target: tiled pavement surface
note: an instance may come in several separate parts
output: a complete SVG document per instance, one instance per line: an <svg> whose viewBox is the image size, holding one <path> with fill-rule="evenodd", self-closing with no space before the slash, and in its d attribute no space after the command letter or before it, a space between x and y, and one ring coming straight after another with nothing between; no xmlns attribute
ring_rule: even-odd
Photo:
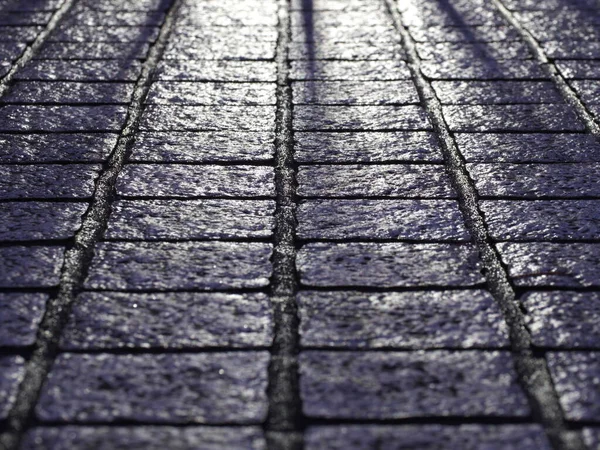
<svg viewBox="0 0 600 450"><path fill-rule="evenodd" d="M0 347L0 442L5 449L331 449L592 450L600 448L600 188L597 178L600 161L600 3L593 0L249 0L0 0Z"/></svg>

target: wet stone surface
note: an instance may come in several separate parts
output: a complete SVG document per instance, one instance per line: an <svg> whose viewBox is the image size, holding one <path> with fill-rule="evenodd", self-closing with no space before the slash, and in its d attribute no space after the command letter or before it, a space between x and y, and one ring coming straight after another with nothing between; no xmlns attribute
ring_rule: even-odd
<svg viewBox="0 0 600 450"><path fill-rule="evenodd" d="M518 384L510 355L506 352L462 352L440 351L395 353L391 352L379 353L305 351L300 357L300 385L304 413L310 417L321 418L365 419L390 419L438 416L451 417L489 416L494 417L523 417L529 414L527 399Z"/></svg>
<svg viewBox="0 0 600 450"><path fill-rule="evenodd" d="M88 207L87 203L62 203L40 202L12 202L8 203L0 203L0 216L4 217L0 225L0 241L19 241L53 239L67 239L73 236L80 225L82 216Z"/></svg>
<svg viewBox="0 0 600 450"><path fill-rule="evenodd" d="M9 246L5 247L0 247L0 273L4 274L0 280L0 287L17 288L27 288L50 287L58 285L63 258L64 249L60 247L36 246Z"/></svg>
<svg viewBox="0 0 600 450"><path fill-rule="evenodd" d="M139 61L131 60L40 60L36 61L32 61L21 70L16 73L15 79L20 80L37 80L52 81L56 80L75 81L124 81L135 82L141 71L141 65Z"/></svg>
<svg viewBox="0 0 600 450"><path fill-rule="evenodd" d="M536 61L524 60L498 60L480 57L474 60L470 58L462 59L448 59L441 61L424 61L421 67L422 72L430 79L439 79L443 80L462 79L485 80L509 80L518 79L527 80L548 78Z"/></svg>
<svg viewBox="0 0 600 450"><path fill-rule="evenodd" d="M47 82L31 81L33 82L18 82L14 84L11 91L1 99L8 103L62 104L75 104L80 103L89 104L93 103L112 104L128 104L132 96L134 85L130 83L95 83L61 82L57 81Z"/></svg>
<svg viewBox="0 0 600 450"><path fill-rule="evenodd" d="M272 339L272 327L269 301L264 294L176 293L133 294L129 293L98 293L86 292L79 296L71 313L69 322L62 336L61 347L66 350L83 349L146 348L179 348L192 349L220 347L224 348L269 347Z"/></svg>
<svg viewBox="0 0 600 450"><path fill-rule="evenodd" d="M290 42L289 57L292 60L321 60L325 59L338 60L357 60L376 61L406 59L402 47L398 43L380 42L346 42L334 43L328 42L315 46L311 46L304 43Z"/></svg>
<svg viewBox="0 0 600 450"><path fill-rule="evenodd" d="M5 132L67 132L71 131L116 132L120 131L126 115L126 107L109 105L95 106L61 106L8 105L0 107L0 131Z"/></svg>
<svg viewBox="0 0 600 450"><path fill-rule="evenodd" d="M403 348L408 349L505 347L509 344L507 330L498 306L487 292L478 291L437 291L394 293L363 293L347 291L336 292L302 291L297 297L299 307L301 344L305 347L330 347L354 349L363 348Z"/></svg>
<svg viewBox="0 0 600 450"><path fill-rule="evenodd" d="M417 43L416 48L419 55L423 60L427 60L446 61L449 57L453 58L467 60L472 59L483 59L488 58L500 60L520 59L531 59L532 55L525 43L516 41L509 44L493 42L487 43Z"/></svg>
<svg viewBox="0 0 600 450"><path fill-rule="evenodd" d="M159 80L172 81L221 81L225 82L229 81L244 82L272 82L276 81L276 69L274 63L265 61L246 61L184 60L163 60L158 66L154 77Z"/></svg>
<svg viewBox="0 0 600 450"><path fill-rule="evenodd" d="M593 449L597 448L600 444L600 427L589 427L583 429L583 434L584 440L587 445L589 449Z"/></svg>
<svg viewBox="0 0 600 450"><path fill-rule="evenodd" d="M13 406L16 399L17 391L24 374L24 359L19 356L0 356L0 420L6 419L11 408Z"/></svg>
<svg viewBox="0 0 600 450"><path fill-rule="evenodd" d="M397 60L381 61L346 61L324 60L316 60L314 61L295 61L291 62L290 77L292 80L351 81L375 81L398 80L407 80L411 78L410 72L407 66L406 62Z"/></svg>
<svg viewBox="0 0 600 450"><path fill-rule="evenodd" d="M214 424L230 422L243 423L260 423L267 414L266 378L269 355L265 352L238 353L116 355L110 354L65 354L58 356L36 409L37 417L43 421L111 422L127 420L161 423L203 423ZM82 372L88 376L81 377Z"/></svg>
<svg viewBox="0 0 600 450"><path fill-rule="evenodd" d="M468 27L466 26L459 27L447 26L432 26L425 28L414 27L410 30L412 38L419 42L427 42L431 43L460 42L464 43L471 42L502 42L507 41L506 45L512 45L513 41L517 41L521 38L516 29L510 27L481 25Z"/></svg>
<svg viewBox="0 0 600 450"><path fill-rule="evenodd" d="M90 60L117 59L142 59L146 57L149 48L147 44L141 44L137 42L79 42L75 43L63 42L47 42L36 56L37 59L46 60L73 60L86 59Z"/></svg>
<svg viewBox="0 0 600 450"><path fill-rule="evenodd" d="M271 83L206 83L184 82L157 82L152 85L145 103L154 104L208 105L238 104L243 105L275 105L275 85Z"/></svg>
<svg viewBox="0 0 600 450"><path fill-rule="evenodd" d="M388 82L332 82L310 81L293 83L293 102L298 105L303 104L353 105L357 104L374 105L397 104L419 104L419 98L415 87L412 81Z"/></svg>
<svg viewBox="0 0 600 450"><path fill-rule="evenodd" d="M600 61L590 60L560 60L556 62L556 66L564 77L568 79L600 79Z"/></svg>
<svg viewBox="0 0 600 450"><path fill-rule="evenodd" d="M561 95L551 82L496 81L476 81L462 82L438 81L432 83L438 97L443 104L515 104L564 103Z"/></svg>
<svg viewBox="0 0 600 450"><path fill-rule="evenodd" d="M30 293L0 293L0 308L2 312L0 316L0 347L23 347L32 345L35 341L38 327L44 313L46 303L48 299L48 294Z"/></svg>
<svg viewBox="0 0 600 450"><path fill-rule="evenodd" d="M74 27L60 27L52 33L48 40L50 42L54 41L61 42L87 42L91 41L96 42L152 42L156 40L159 30L157 27L135 26L126 27L88 26L76 26Z"/></svg>

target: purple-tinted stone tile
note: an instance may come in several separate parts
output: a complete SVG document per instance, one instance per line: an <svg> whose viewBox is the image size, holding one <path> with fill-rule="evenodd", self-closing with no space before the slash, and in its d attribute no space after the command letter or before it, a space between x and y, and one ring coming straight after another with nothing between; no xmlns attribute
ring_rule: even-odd
<svg viewBox="0 0 600 450"><path fill-rule="evenodd" d="M24 347L33 345L35 341L38 328L45 310L45 306L49 295L40 293L0 293L0 347Z"/></svg>
<svg viewBox="0 0 600 450"><path fill-rule="evenodd" d="M9 105L0 107L0 131L15 132L68 132L72 131L115 132L120 132L125 120L127 108L123 106L106 105L90 106L48 106L26 105Z"/></svg>
<svg viewBox="0 0 600 450"><path fill-rule="evenodd" d="M76 59L72 60L35 60L31 61L22 69L15 74L15 80L31 80L54 81L60 80L67 81L127 81L132 82L136 81L141 71L141 62L134 60L89 60Z"/></svg>
<svg viewBox="0 0 600 450"><path fill-rule="evenodd" d="M5 420L7 417L16 400L17 392L24 375L24 366L25 362L23 358L19 356L0 356L0 420Z"/></svg>
<svg viewBox="0 0 600 450"><path fill-rule="evenodd" d="M325 130L338 131L351 130L355 131L366 130L429 130L431 126L427 115L421 106L414 105L400 106L336 106L300 105L294 109L294 129L299 131L318 130Z"/></svg>
<svg viewBox="0 0 600 450"><path fill-rule="evenodd" d="M0 241L19 241L53 239L67 239L72 237L80 225L82 216L89 206L85 203L71 203L31 202L9 202L0 204L0 216L4 218L0 223Z"/></svg>
<svg viewBox="0 0 600 450"><path fill-rule="evenodd" d="M0 280L0 287L21 288L27 288L50 287L58 285L63 261L64 249L61 247L27 246L9 246L5 247L0 247L0 273L2 273Z"/></svg>

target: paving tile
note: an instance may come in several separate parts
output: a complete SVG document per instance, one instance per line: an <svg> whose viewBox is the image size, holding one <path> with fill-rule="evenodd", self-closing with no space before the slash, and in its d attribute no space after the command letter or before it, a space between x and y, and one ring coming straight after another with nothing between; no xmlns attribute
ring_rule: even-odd
<svg viewBox="0 0 600 450"><path fill-rule="evenodd" d="M385 5L364 0L313 0L309 1L303 0L291 0L291 10L318 10L341 11L366 11L383 10Z"/></svg>
<svg viewBox="0 0 600 450"><path fill-rule="evenodd" d="M79 227L84 213L88 208L87 203L75 203L29 202L9 202L0 204L0 216L4 217L0 225L0 241L18 241L52 239L70 239Z"/></svg>
<svg viewBox="0 0 600 450"><path fill-rule="evenodd" d="M583 435L585 443L589 450L593 450L597 449L600 445L600 427L591 427L583 429Z"/></svg>
<svg viewBox="0 0 600 450"><path fill-rule="evenodd" d="M87 106L54 106L20 105L9 105L0 107L0 132L62 132L85 131L102 132L120 132L126 116L126 107L109 105Z"/></svg>
<svg viewBox="0 0 600 450"><path fill-rule="evenodd" d="M451 200L309 200L300 203L297 213L298 226L296 231L298 239L387 239L468 241L470 238L463 224L462 216L455 201Z"/></svg>
<svg viewBox="0 0 600 450"><path fill-rule="evenodd" d="M36 408L37 416L43 421L76 422L113 422L121 420L128 420L158 423L236 423L245 424L262 422L267 415L267 367L269 356L267 352L230 353L117 355L109 354L62 354L57 358ZM82 372L88 376L81 377Z"/></svg>
<svg viewBox="0 0 600 450"><path fill-rule="evenodd" d="M54 81L23 81L15 83L9 93L2 98L3 102L10 103L55 104L75 104L79 103L90 104L96 103L111 104L128 104L131 100L134 88L133 83L89 83Z"/></svg>
<svg viewBox="0 0 600 450"><path fill-rule="evenodd" d="M12 0L2 0L0 3L0 9L4 12L23 12L46 11L52 11L56 9L60 6L60 2L58 0L44 1L39 1L27 0L16 2Z"/></svg>
<svg viewBox="0 0 600 450"><path fill-rule="evenodd" d="M262 166L249 166L183 165L173 164L165 165L147 164L135 164L126 166L117 183L117 191L123 196L142 196L163 197L167 196L188 197L202 196L207 197L254 197L267 196L271 197L275 196L274 172L272 167Z"/></svg>
<svg viewBox="0 0 600 450"><path fill-rule="evenodd" d="M181 427L167 426L73 426L69 425L57 427L34 427L26 434L21 449L34 448L40 450L71 450L78 447L87 449L104 450L112 450L119 448L154 450L162 450L166 448L176 448L180 450L197 450L199 445L202 449L213 450L228 448L233 449L266 450L266 444L261 427L220 427L194 426Z"/></svg>
<svg viewBox="0 0 600 450"><path fill-rule="evenodd" d="M371 43L376 42L392 44L397 44L401 42L400 36L393 26L370 26L366 27L344 26L336 27L318 26L316 27L311 25L311 15L304 14L306 21L302 25L291 28L293 42L299 45L312 46L317 47L326 42L344 43L351 42L367 42Z"/></svg>
<svg viewBox="0 0 600 450"><path fill-rule="evenodd" d="M91 197L94 190L94 183L102 166L94 164L68 164L62 165L0 165L0 199L44 198L48 199L55 198L70 199Z"/></svg>
<svg viewBox="0 0 600 450"><path fill-rule="evenodd" d="M136 134L135 141L130 157L130 161L171 162L205 162L228 161L267 161L273 159L275 152L275 133L263 132L225 132L142 132Z"/></svg>
<svg viewBox="0 0 600 450"><path fill-rule="evenodd" d="M377 105L400 104L419 104L419 98L416 88L412 81L368 82L332 82L311 81L307 82L293 82L293 103L297 105L306 104L349 105Z"/></svg>
<svg viewBox="0 0 600 450"><path fill-rule="evenodd" d="M321 43L317 46L311 46L304 43L290 42L289 57L292 60L318 60L322 59L343 60L365 60L372 61L402 59L406 59L404 51L399 44L391 44L387 42L343 42L339 43L331 42L325 42Z"/></svg>
<svg viewBox="0 0 600 450"><path fill-rule="evenodd" d="M25 347L33 345L36 339L37 330L45 310L45 306L49 296L41 293L0 293L0 310L3 312L0 316L0 347Z"/></svg>
<svg viewBox="0 0 600 450"><path fill-rule="evenodd" d="M137 26L123 26L119 27L111 26L69 26L65 27L60 27L49 36L48 42L154 42L158 36L159 31L159 27Z"/></svg>
<svg viewBox="0 0 600 450"><path fill-rule="evenodd" d="M302 246L297 257L297 266L302 284L309 286L328 287L347 286L385 287L472 286L485 281L481 273L477 253L471 245L446 244L393 243L313 243Z"/></svg>
<svg viewBox="0 0 600 450"><path fill-rule="evenodd" d="M443 158L435 134L430 132L356 132L352 133L306 132L295 132L294 136L295 144L295 160L300 163L369 162L427 161L432 162L442 162Z"/></svg>
<svg viewBox="0 0 600 450"><path fill-rule="evenodd" d="M419 106L414 105L400 106L332 106L300 105L294 109L294 129L299 131L306 130L335 130L339 131L350 130L358 131L363 130L430 130L431 126L426 112Z"/></svg>
<svg viewBox="0 0 600 450"><path fill-rule="evenodd" d="M145 103L152 104L210 105L224 105L228 104L249 105L275 105L276 101L275 90L275 83L216 83L174 82L159 82L152 85Z"/></svg>
<svg viewBox="0 0 600 450"><path fill-rule="evenodd" d="M452 11L440 5L438 8L424 8L420 10L411 10L410 14L406 12L402 14L403 23L412 28L427 28L433 26L450 26L454 27L473 26L500 26L505 25L504 20L500 14L484 8L480 8L475 7L467 11L463 11L459 14L452 14Z"/></svg>
<svg viewBox="0 0 600 450"><path fill-rule="evenodd" d="M314 28L325 27L352 27L356 28L376 26L393 26L393 22L384 9L372 11L367 14L361 11L319 11L313 14L310 24ZM305 14L300 11L292 11L290 14L291 27L303 27L306 23Z"/></svg>
<svg viewBox="0 0 600 450"><path fill-rule="evenodd" d="M49 12L4 12L0 14L0 26L36 26L34 25L45 26L49 21L52 14Z"/></svg>
<svg viewBox="0 0 600 450"><path fill-rule="evenodd" d="M472 133L456 133L454 137L460 150L468 162L566 162L600 162L600 142L593 135L567 133L561 134L550 134L538 133L516 134Z"/></svg>
<svg viewBox="0 0 600 450"><path fill-rule="evenodd" d="M597 163L585 164L515 164L503 163L499 164L466 164L481 196L500 196L516 198L542 199L549 197L559 197L563 198L576 197L597 197L600 193L600 187L595 181L595 173L597 173Z"/></svg>
<svg viewBox="0 0 600 450"><path fill-rule="evenodd" d="M549 58L556 59L571 59L575 58L586 59L596 59L600 58L600 42L594 41L584 41L586 40L572 41L567 40L563 41L548 41L542 43L542 47ZM595 24L596 28L599 24Z"/></svg>
<svg viewBox="0 0 600 450"><path fill-rule="evenodd" d="M548 364L559 398L560 404L568 421L587 421L598 422L600 411L600 383L597 376L600 371L600 352L571 352L567 353L555 352L548 352L547 357Z"/></svg>
<svg viewBox="0 0 600 450"><path fill-rule="evenodd" d="M188 289L208 290L264 287L268 285L271 272L270 258L272 251L271 245L262 243L218 242L182 242L178 243L162 242L111 242L98 244L85 284L86 288L109 290L146 290L150 289L163 291Z"/></svg>
<svg viewBox="0 0 600 450"><path fill-rule="evenodd" d="M424 61L421 65L421 70L425 76L431 79L454 80L459 79L488 80L517 80L546 79L548 78L537 61L525 60L500 60L480 58L475 60L471 58L464 59L449 59L442 61Z"/></svg>
<svg viewBox="0 0 600 450"><path fill-rule="evenodd" d="M520 299L526 310L526 323L532 335L533 342L536 346L568 349L577 348L600 348L600 294L596 292L554 291L547 292L528 292Z"/></svg>
<svg viewBox="0 0 600 450"><path fill-rule="evenodd" d="M14 42L0 42L0 60L5 61L15 61L22 54L26 47L26 44L22 43Z"/></svg>
<svg viewBox="0 0 600 450"><path fill-rule="evenodd" d="M68 323L62 335L61 346L65 350L87 349L144 348L177 348L194 349L219 347L228 348L269 347L272 340L272 324L269 300L265 294L179 293L166 293L138 294L109 292L105 293L84 292L77 298Z"/></svg>
<svg viewBox="0 0 600 450"><path fill-rule="evenodd" d="M470 417L521 417L530 415L527 400L518 383L510 354L506 352L455 352L447 351L370 353L311 351L300 354L300 388L304 412L308 417L351 419L389 419L449 416Z"/></svg>
<svg viewBox="0 0 600 450"><path fill-rule="evenodd" d="M564 103L560 93L551 82L496 81L471 81L467 82L449 81L436 81L432 84L440 101L444 104L519 104Z"/></svg>
<svg viewBox="0 0 600 450"><path fill-rule="evenodd" d="M238 25L230 27L222 26L216 26L213 24L203 24L202 27L181 25L172 30L170 42L175 45L180 45L186 47L193 47L224 40L238 42L243 44L254 43L276 43L278 35L277 28L268 26L243 26ZM260 8L264 11L267 6L276 6L265 2L255 3L254 8ZM245 3L239 2L231 9L239 9ZM273 13L277 8L271 8Z"/></svg>
<svg viewBox="0 0 600 450"><path fill-rule="evenodd" d="M411 36L418 42L428 42L432 43L441 42L461 42L465 43L472 42L479 42L483 43L490 42L503 42L508 41L506 45L512 45L513 41L519 41L521 38L519 34L514 28L506 26L495 26L484 25L480 26L473 26L469 27L465 26L460 27L446 26L431 26L426 28L414 27L410 29Z"/></svg>
<svg viewBox="0 0 600 450"><path fill-rule="evenodd" d="M240 8L225 8L221 9L207 9L198 8L194 10L194 8L189 9L181 8L177 20L178 26L196 26L200 27L206 24L211 24L211 26L227 27L250 26L268 26L273 27L277 26L277 16L274 11L265 13L260 9L245 10Z"/></svg>
<svg viewBox="0 0 600 450"><path fill-rule="evenodd" d="M521 60L532 59L532 55L529 49L525 43L520 41L516 41L509 44L496 42L482 43L416 43L416 49L421 59L426 60L445 61L449 59L488 59L499 60L516 59Z"/></svg>
<svg viewBox="0 0 600 450"><path fill-rule="evenodd" d="M112 11L106 11L87 9L76 10L62 21L61 25L67 28L75 26L159 26L164 19L164 12L158 11L141 11L136 12L120 11L117 15Z"/></svg>
<svg viewBox="0 0 600 450"><path fill-rule="evenodd" d="M119 13L123 11L140 11L157 10L162 11L167 10L171 2L168 0L83 0L78 6L94 10L109 11L119 11Z"/></svg>
<svg viewBox="0 0 600 450"><path fill-rule="evenodd" d="M320 165L301 167L298 172L298 194L302 197L364 197L373 196L411 198L420 197L451 198L456 197L450 185L450 180L443 166L439 165L412 164L399 164L397 165L348 165L342 166Z"/></svg>
<svg viewBox="0 0 600 450"><path fill-rule="evenodd" d="M37 60L31 61L22 69L15 74L15 80L35 80L54 81L58 80L71 81L136 81L141 71L141 65L139 61L133 60L86 60L77 59L73 60Z"/></svg>
<svg viewBox="0 0 600 450"><path fill-rule="evenodd" d="M559 60L554 63L563 76L568 79L600 79L600 61L592 60Z"/></svg>
<svg viewBox="0 0 600 450"><path fill-rule="evenodd" d="M0 356L0 420L6 419L16 400L18 387L22 380L24 375L24 366L25 362L23 358L19 356Z"/></svg>
<svg viewBox="0 0 600 450"><path fill-rule="evenodd" d="M352 425L312 426L307 429L305 437L305 449L310 450L343 450L347 449L360 450L376 449L378 445L385 449L389 448L431 450L447 448L459 449L463 450L504 449L518 448L524 450L548 450L552 448L546 437L542 428L537 425L487 425L471 424L455 426L432 424L422 425Z"/></svg>
<svg viewBox="0 0 600 450"><path fill-rule="evenodd" d="M272 82L276 81L276 68L274 62L262 61L243 61L195 60L162 60L157 67L154 79L170 81L215 81Z"/></svg>
<svg viewBox="0 0 600 450"><path fill-rule="evenodd" d="M501 243L496 245L504 262L507 266L512 281L518 286L530 286L590 287L600 286L600 244L590 243Z"/></svg>
<svg viewBox="0 0 600 450"><path fill-rule="evenodd" d="M34 57L35 59L50 60L58 59L61 60L77 60L81 59L86 60L103 59L142 59L146 57L149 49L148 45L135 42L122 43L120 42L79 42L75 43L53 42L48 42L42 48Z"/></svg>
<svg viewBox="0 0 600 450"><path fill-rule="evenodd" d="M197 131L226 130L249 131L274 131L275 115L275 109L271 106L253 106L249 107L241 106L186 106L148 105L143 115L140 127L141 131Z"/></svg>
<svg viewBox="0 0 600 450"><path fill-rule="evenodd" d="M172 239L207 239L240 238L267 238L271 236L275 225L274 215L275 201L249 200L207 200L186 201L170 200L141 200L131 201L121 200L113 204L113 209L105 237L109 239L134 239L149 240Z"/></svg>
<svg viewBox="0 0 600 450"><path fill-rule="evenodd" d="M487 291L434 291L387 293L365 293L346 291L327 292L315 291L301 291L297 297L299 308L301 344L305 347L329 347L353 349L366 348L393 348L416 349L451 348L483 348L505 347L509 345L507 328L497 305Z"/></svg>
<svg viewBox="0 0 600 450"><path fill-rule="evenodd" d="M163 57L166 59L173 59L196 60L200 59L209 60L267 60L275 58L276 43L266 41L254 42L237 38L233 39L229 36L227 38L205 41L198 39L186 41L173 41L168 44Z"/></svg>
<svg viewBox="0 0 600 450"><path fill-rule="evenodd" d="M0 247L0 271L3 275L0 279L0 287L21 288L33 288L50 287L58 285L62 266L64 249L60 247L38 246L8 246L4 247Z"/></svg>
<svg viewBox="0 0 600 450"><path fill-rule="evenodd" d="M576 92L580 99L584 102L588 104L600 104L600 80L580 80L578 81L573 81L570 83Z"/></svg>
<svg viewBox="0 0 600 450"><path fill-rule="evenodd" d="M380 61L346 61L324 60L306 60L304 61L292 61L289 75L292 80L352 81L377 81L400 80L407 80L411 79L411 74L405 61L396 60Z"/></svg>
<svg viewBox="0 0 600 450"><path fill-rule="evenodd" d="M572 109L566 105L482 105L472 106L458 105L456 106L445 106L443 110L446 120L451 131L521 131L525 132L546 131L584 131L584 125L580 122Z"/></svg>

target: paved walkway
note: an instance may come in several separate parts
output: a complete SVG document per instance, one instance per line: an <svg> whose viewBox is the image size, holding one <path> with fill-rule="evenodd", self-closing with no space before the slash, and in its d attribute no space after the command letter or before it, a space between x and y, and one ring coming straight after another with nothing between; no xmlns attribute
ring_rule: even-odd
<svg viewBox="0 0 600 450"><path fill-rule="evenodd" d="M600 450L600 2L591 0L266 0L0 0L0 432L0 449L140 449L321 449Z"/></svg>

